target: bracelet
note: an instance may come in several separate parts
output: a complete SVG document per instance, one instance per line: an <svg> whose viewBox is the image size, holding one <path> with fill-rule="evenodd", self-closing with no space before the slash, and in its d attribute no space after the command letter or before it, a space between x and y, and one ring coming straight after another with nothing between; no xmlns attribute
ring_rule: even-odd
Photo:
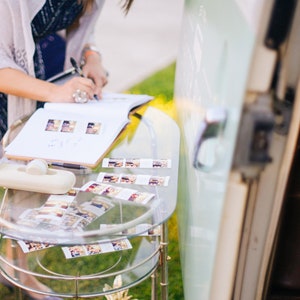
<svg viewBox="0 0 300 300"><path fill-rule="evenodd" d="M93 55L91 54L95 54L99 55L100 53L93 50L88 50L84 52L84 59L86 60L88 56Z"/></svg>
<svg viewBox="0 0 300 300"><path fill-rule="evenodd" d="M82 52L82 56L81 63L83 66L86 62L87 57L91 55L92 54L97 53L100 57L101 59L101 54L98 49L97 47L90 45L92 46L87 46L83 48Z"/></svg>

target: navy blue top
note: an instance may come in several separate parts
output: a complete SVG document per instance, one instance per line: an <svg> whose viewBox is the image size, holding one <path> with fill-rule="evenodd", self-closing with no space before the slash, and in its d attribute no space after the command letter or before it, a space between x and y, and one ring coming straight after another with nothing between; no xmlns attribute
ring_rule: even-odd
<svg viewBox="0 0 300 300"><path fill-rule="evenodd" d="M32 29L33 36L36 41L49 35L66 28L70 26L79 15L82 12L83 6L82 4L78 4L78 0L47 0L43 7L37 14L34 18L31 25Z"/></svg>
<svg viewBox="0 0 300 300"><path fill-rule="evenodd" d="M65 44L62 38L56 35L55 33L61 30L68 28L76 19L81 13L83 8L83 4L78 4L78 0L48 0L34 18L31 25L33 37L36 43L36 49L34 57L35 73L37 78L45 80L63 71L63 67L65 59Z"/></svg>

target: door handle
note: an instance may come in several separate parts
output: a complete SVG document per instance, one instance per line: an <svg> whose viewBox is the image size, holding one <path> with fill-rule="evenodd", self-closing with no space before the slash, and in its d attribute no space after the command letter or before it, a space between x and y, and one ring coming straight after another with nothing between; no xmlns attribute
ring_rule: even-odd
<svg viewBox="0 0 300 300"><path fill-rule="evenodd" d="M199 160L199 155L201 147L206 140L217 137L223 132L227 118L227 113L225 109L220 107L212 108L207 110L204 120L201 123L198 132L194 148L193 159L193 165L195 169L207 172L211 170L212 166L207 165L203 163Z"/></svg>

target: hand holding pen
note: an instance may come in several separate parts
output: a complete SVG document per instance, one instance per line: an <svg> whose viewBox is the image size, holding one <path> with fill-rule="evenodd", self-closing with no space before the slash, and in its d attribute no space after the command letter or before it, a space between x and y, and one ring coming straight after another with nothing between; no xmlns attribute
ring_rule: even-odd
<svg viewBox="0 0 300 300"><path fill-rule="evenodd" d="M85 92L78 89L78 90L75 91L73 95L74 101L77 103L85 103L88 101L87 96ZM75 70L75 71L80 77L87 78L84 74L82 68L77 64L76 60L72 57L71 56L70 61L72 65ZM99 100L97 95L94 95L94 99Z"/></svg>
<svg viewBox="0 0 300 300"><path fill-rule="evenodd" d="M89 59L84 66L84 70L79 66L74 58L70 58L71 63L78 75L85 78L89 78L93 81L96 86L95 99L98 99L97 100L102 97L101 93L102 89L107 83L107 78L108 74L103 67L100 60L99 59L96 55L93 59L90 55Z"/></svg>

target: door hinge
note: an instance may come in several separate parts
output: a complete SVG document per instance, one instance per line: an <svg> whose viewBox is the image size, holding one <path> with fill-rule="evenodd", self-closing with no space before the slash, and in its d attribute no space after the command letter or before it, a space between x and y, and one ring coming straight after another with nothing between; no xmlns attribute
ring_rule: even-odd
<svg viewBox="0 0 300 300"><path fill-rule="evenodd" d="M243 178L256 178L265 166L272 161L270 154L270 148L275 121L272 105L272 97L268 94L262 94L257 97L256 101L246 105L242 114L241 122L233 161L233 168L239 170L242 174Z"/></svg>

